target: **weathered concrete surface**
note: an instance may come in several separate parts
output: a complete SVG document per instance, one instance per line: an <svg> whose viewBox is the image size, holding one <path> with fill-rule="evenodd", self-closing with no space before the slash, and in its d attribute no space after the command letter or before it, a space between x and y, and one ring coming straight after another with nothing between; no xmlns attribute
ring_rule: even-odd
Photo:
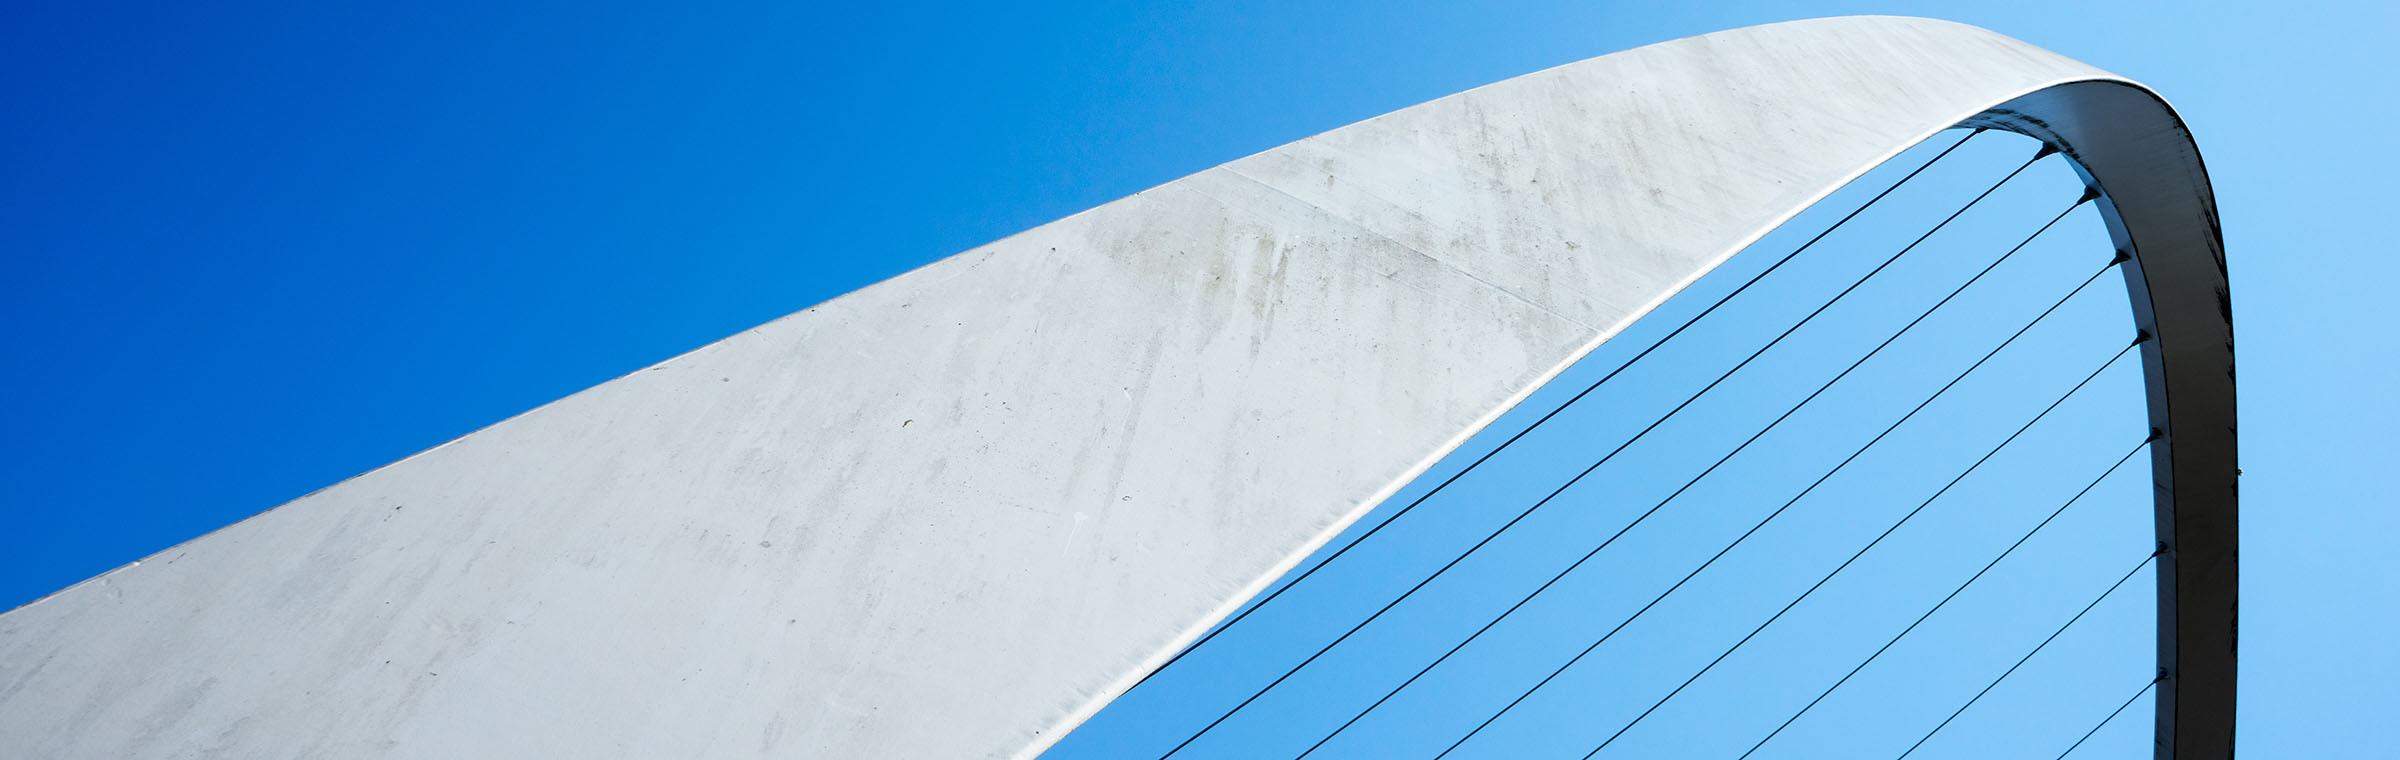
<svg viewBox="0 0 2400 760"><path fill-rule="evenodd" d="M2118 81L2087 66L1972 27L1914 19L1856 17L1743 29L1593 59L1474 90L1243 159L930 265L567 398L0 615L0 747L19 757L670 757L979 758L1034 756L1200 632L1556 372L1765 231L1888 156L1999 103L2071 81Z"/></svg>

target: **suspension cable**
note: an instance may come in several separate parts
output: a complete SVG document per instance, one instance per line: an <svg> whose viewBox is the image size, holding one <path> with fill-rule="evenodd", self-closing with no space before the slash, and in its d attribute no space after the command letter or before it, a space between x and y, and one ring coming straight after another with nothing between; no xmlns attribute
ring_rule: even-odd
<svg viewBox="0 0 2400 760"><path fill-rule="evenodd" d="M2058 756L2055 760L2063 760L2099 731L2111 722L2128 707L2163 680L2165 675L2162 670L2159 675L2155 676L2104 718Z"/></svg>
<svg viewBox="0 0 2400 760"><path fill-rule="evenodd" d="M2044 410L1934 494L1909 512L1801 594L1669 693L1584 756L1588 760L1679 693L1818 590L1950 490L2078 391L2123 356L2149 338L2145 334L2123 348L2089 376Z"/></svg>
<svg viewBox="0 0 2400 760"><path fill-rule="evenodd" d="M1737 760L1744 760L1757 751L1869 665L2005 559L2084 496L2117 471L2136 454L2159 438L2159 434L2154 430L2151 436L2135 446L2080 491L2025 533L1997 556L1838 680L1741 755Z"/></svg>
<svg viewBox="0 0 2400 760"><path fill-rule="evenodd" d="M1979 126L1834 223L1644 349L1469 464L1318 562L1206 633L1168 659L1132 687L1136 688L1275 599L1448 487L1671 340L1868 209L1986 130Z"/></svg>
<svg viewBox="0 0 2400 760"><path fill-rule="evenodd" d="M1896 760L1903 760L1969 708L2082 618L2142 569L2166 551L2167 547L2163 543L2128 571L2085 607L1964 704L1900 755Z"/></svg>
<svg viewBox="0 0 2400 760"><path fill-rule="evenodd" d="M1455 742L1438 757L1446 756L1518 704L1571 667L1649 610L1661 602L1739 544L1748 537L1764 527L1766 523L1774 519L1856 460L1872 447L1939 398L1989 360L2028 331L2045 317L2097 279L2099 275L2108 271L2105 266L2101 271L2096 273L2081 284L2064 299L2055 304L2041 316L2020 329L2008 339L1926 399L1876 436L1860 447L1829 471L1771 513L1766 518L1722 549L1699 567L1692 571L1617 625L1599 639L1555 670L1500 710L1487 718L1473 730ZM2140 338L2113 356L2096 371L2075 387L2079 388L2134 347L2149 337L2145 332ZM2063 403L2065 395L2058 400ZM2009 440L2016 438L2013 433ZM2054 409L2058 402L2053 402ZM2073 394L2071 389L2067 395ZM2017 432L2022 434L2023 428ZM2112 261L2111 266L2118 262ZM2119 260L2124 258L2121 254Z"/></svg>
<svg viewBox="0 0 2400 760"><path fill-rule="evenodd" d="M2096 191L2087 194L1995 260L1821 386L1651 508L1643 517L1657 511L1705 478L1898 339L2017 253L2071 212L2097 196ZM1618 531L1582 557L1562 570L1487 623L1312 745L1293 759L1305 758L1460 651L1563 578L1597 555L1638 523L1638 519Z"/></svg>
<svg viewBox="0 0 2400 760"><path fill-rule="evenodd" d="M1529 516L1670 419L1830 308L1851 293L2038 161L2057 151L2046 144L2040 151L1915 240L1865 274L1800 320L1606 454L1543 498L1521 512L1373 613L1160 756L1160 760L1171 757L1375 621L1522 520Z"/></svg>

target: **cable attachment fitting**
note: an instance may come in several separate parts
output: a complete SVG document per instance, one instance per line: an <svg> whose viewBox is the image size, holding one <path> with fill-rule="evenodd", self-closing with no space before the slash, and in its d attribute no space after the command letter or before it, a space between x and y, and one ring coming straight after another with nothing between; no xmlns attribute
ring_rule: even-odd
<svg viewBox="0 0 2400 760"><path fill-rule="evenodd" d="M2037 153L2034 159L2038 160L2060 152L2060 148L2053 144L2045 143Z"/></svg>
<svg viewBox="0 0 2400 760"><path fill-rule="evenodd" d="M2150 429L2149 436L2145 439L2144 443L2153 443L2164 438L2164 430L2154 427Z"/></svg>
<svg viewBox="0 0 2400 760"><path fill-rule="evenodd" d="M2077 205L2090 202L2099 199L2102 195L2101 190L2096 186L2087 186L2085 192L2076 202Z"/></svg>
<svg viewBox="0 0 2400 760"><path fill-rule="evenodd" d="M2133 342L2136 345L2149 341L2154 337L2147 329L2142 330L2137 330L2137 336Z"/></svg>
<svg viewBox="0 0 2400 760"><path fill-rule="evenodd" d="M2156 545L2151 557L2155 558L2169 554L2171 551L2169 544L2163 541L2159 541Z"/></svg>
<svg viewBox="0 0 2400 760"><path fill-rule="evenodd" d="M2115 253L2109 264L2121 264L2132 260L2132 254L2128 251L2119 248Z"/></svg>

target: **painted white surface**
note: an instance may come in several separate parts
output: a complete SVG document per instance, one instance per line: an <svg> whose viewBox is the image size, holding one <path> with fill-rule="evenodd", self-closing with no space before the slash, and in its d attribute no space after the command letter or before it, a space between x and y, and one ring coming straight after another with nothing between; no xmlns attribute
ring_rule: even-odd
<svg viewBox="0 0 2400 760"><path fill-rule="evenodd" d="M1477 89L1251 156L930 265L567 398L0 615L0 745L10 757L672 757L983 758L1032 756L1540 383L1752 239L1891 154L1996 104L2062 82L2112 76L1977 28L1917 19L1849 18L1742 29L1605 56Z"/></svg>

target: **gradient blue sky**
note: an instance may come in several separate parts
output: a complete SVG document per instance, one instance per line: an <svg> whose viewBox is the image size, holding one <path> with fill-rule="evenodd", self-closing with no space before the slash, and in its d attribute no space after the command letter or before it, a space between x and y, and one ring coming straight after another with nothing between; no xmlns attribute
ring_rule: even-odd
<svg viewBox="0 0 2400 760"><path fill-rule="evenodd" d="M2400 562L2387 549L2400 524L2378 477L2393 471L2395 301L2385 293L2398 268L2376 228L2391 208L2395 10L2383 3L1494 2L1441 8L1375 3L1123 3L1080 6L717 4L664 10L633 3L228 3L16 4L0 12L0 141L0 337L16 365L1 379L0 606L11 606L542 403L911 267L1254 151L1455 91L1585 57L1720 28L1848 12L1929 15L1975 23L2140 79L2167 94L2193 126L2216 182L2232 269L2242 364L2244 497L2243 750L2254 755L2356 757L2389 751L2378 729L2397 712Z"/></svg>

